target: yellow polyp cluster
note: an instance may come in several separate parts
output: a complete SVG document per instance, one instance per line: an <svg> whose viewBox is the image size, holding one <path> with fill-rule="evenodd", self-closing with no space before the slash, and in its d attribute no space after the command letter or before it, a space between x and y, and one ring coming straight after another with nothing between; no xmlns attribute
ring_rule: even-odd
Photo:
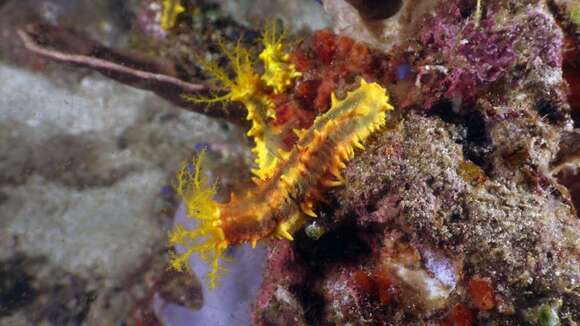
<svg viewBox="0 0 580 326"><path fill-rule="evenodd" d="M254 69L254 63L251 57L251 53L239 43L231 50L226 48L224 44L219 43L222 52L227 58L236 78L231 79L227 71L214 62L200 57L195 59L201 66L213 79L216 83L215 88L225 93L224 95L210 98L192 97L185 97L195 103L211 103L233 101L239 101L243 103L259 95L260 91L260 78Z"/></svg>
<svg viewBox="0 0 580 326"><path fill-rule="evenodd" d="M174 27L177 20L178 15L184 12L185 10L184 6L182 5L181 0L163 0L162 5L162 12L160 24L163 30L168 31Z"/></svg>
<svg viewBox="0 0 580 326"><path fill-rule="evenodd" d="M294 79L301 76L301 73L296 70L295 65L290 62L289 54L286 52L284 41L284 33L277 31L277 23L273 21L266 25L264 32L262 36L262 41L264 48L259 55L264 65L264 71L262 78L265 84L273 89L275 93L281 93L291 86Z"/></svg>
<svg viewBox="0 0 580 326"><path fill-rule="evenodd" d="M215 187L208 187L201 171L201 167L205 156L203 151L194 162L193 171L190 165L184 165L177 174L177 183L174 188L185 204L188 217L195 219L198 223L195 229L187 230L178 225L169 235L169 244L173 246L180 245L185 248L185 252L179 255L174 254L169 265L176 270L181 271L187 266L189 257L196 253L212 267L208 276L210 287L215 287L221 270L219 264L228 245L221 227L220 212L220 205L213 200L215 193Z"/></svg>

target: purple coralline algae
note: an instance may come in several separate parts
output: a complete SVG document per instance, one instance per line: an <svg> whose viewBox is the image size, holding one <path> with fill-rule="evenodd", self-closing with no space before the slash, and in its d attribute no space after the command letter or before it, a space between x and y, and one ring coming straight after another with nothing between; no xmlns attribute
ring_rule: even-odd
<svg viewBox="0 0 580 326"><path fill-rule="evenodd" d="M402 104L406 106L412 103L417 104L416 97L425 98L421 105L426 109L443 99L461 103L472 103L495 83L514 84L526 77L525 73L539 64L547 64L555 69L561 66L563 36L560 30L554 28L554 19L545 12L530 8L521 8L516 16L504 8L491 2L485 16L477 21L473 16L466 17L460 1L454 1L439 8L436 13L426 19L423 26L418 32L418 36L407 44L403 44L398 54L412 62L417 72L414 90Z"/></svg>

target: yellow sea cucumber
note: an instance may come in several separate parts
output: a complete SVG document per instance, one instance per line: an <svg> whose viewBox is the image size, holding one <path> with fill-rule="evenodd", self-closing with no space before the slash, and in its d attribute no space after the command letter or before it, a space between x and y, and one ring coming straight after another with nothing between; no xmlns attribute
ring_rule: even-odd
<svg viewBox="0 0 580 326"><path fill-rule="evenodd" d="M187 207L188 216L199 221L198 227L190 231L178 226L170 235L170 244L175 245L179 244L185 246L187 252L172 259L172 266L180 271L186 263L190 255L197 253L213 267L208 276L210 287L216 287L219 271L219 261L228 246L249 242L255 245L256 241L274 236L292 240L294 232L305 224L307 216L315 217L314 206L322 191L327 187L338 186L344 182L340 172L345 167L345 162L353 157L355 148L364 149L362 142L385 124L386 112L393 109L389 102L387 91L377 83L369 83L361 79L359 87L346 95L344 99L338 101L333 94L330 109L316 119L310 128L299 133L299 139L290 152L279 159L268 179L258 181L254 189L238 197L233 195L228 203L222 204L213 201L214 188L205 185L200 170L202 157L197 158L195 171L191 172L185 167L179 172L177 190Z"/></svg>

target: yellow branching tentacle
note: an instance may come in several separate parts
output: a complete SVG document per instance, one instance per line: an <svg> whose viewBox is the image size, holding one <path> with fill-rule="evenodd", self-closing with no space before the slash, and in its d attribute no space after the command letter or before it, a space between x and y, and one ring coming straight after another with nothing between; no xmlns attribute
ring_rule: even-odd
<svg viewBox="0 0 580 326"><path fill-rule="evenodd" d="M230 65L235 75L232 79L228 72L213 61L200 56L196 56L195 60L208 75L212 78L215 83L214 88L227 93L223 96L210 98L200 97L186 97L191 101L195 103L211 103L233 101L240 101L245 98L253 96L257 92L259 80L259 76L255 73L250 53L239 43L231 50L227 49L221 40L219 44L222 53L227 57Z"/></svg>
<svg viewBox="0 0 580 326"><path fill-rule="evenodd" d="M220 262L228 245L221 227L220 212L220 205L213 200L215 193L215 185L208 188L206 179L202 173L201 168L206 152L201 152L194 163L193 168L187 164L183 165L177 175L177 182L175 186L176 193L180 196L186 207L188 217L196 220L198 224L195 229L188 230L179 225L169 234L169 244L173 246L180 245L185 248L185 252L179 255L174 254L171 258L170 266L176 270L181 271L187 266L189 257L196 253L212 267L207 276L211 288L216 287L219 274L221 273Z"/></svg>

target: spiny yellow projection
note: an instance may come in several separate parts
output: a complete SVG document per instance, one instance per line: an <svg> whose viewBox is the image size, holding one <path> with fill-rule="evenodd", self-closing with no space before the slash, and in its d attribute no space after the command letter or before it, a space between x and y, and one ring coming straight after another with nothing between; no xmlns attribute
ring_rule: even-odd
<svg viewBox="0 0 580 326"><path fill-rule="evenodd" d="M386 118L386 111L392 110L386 90L377 83L371 83L361 80L358 88L348 93L344 99L338 100L333 94L330 108L327 112L316 118L312 126L299 134L299 139L290 152L282 158L276 165L270 178L256 181L256 187L240 197L233 195L228 203L220 204L213 201L214 190L205 186L200 170L202 156L197 159L193 175L185 166L178 175L177 192L182 198L188 208L188 216L199 221L199 226L193 230L185 230L179 226L170 236L171 245L181 244L187 248L182 255L173 257L172 266L181 270L191 254L198 253L202 259L210 263L212 270L209 275L210 287L217 285L217 277L220 271L219 261L227 247L245 242L255 243L263 238L276 237L293 240L293 233L304 225L308 217L315 218L314 206L326 188L343 185L344 181L340 171L346 167L345 162L354 157L356 149L364 149L362 143L374 132L384 126Z"/></svg>
<svg viewBox="0 0 580 326"><path fill-rule="evenodd" d="M174 27L177 20L178 15L185 11L185 7L182 5L181 0L163 0L162 5L162 12L160 24L163 30L167 31Z"/></svg>

